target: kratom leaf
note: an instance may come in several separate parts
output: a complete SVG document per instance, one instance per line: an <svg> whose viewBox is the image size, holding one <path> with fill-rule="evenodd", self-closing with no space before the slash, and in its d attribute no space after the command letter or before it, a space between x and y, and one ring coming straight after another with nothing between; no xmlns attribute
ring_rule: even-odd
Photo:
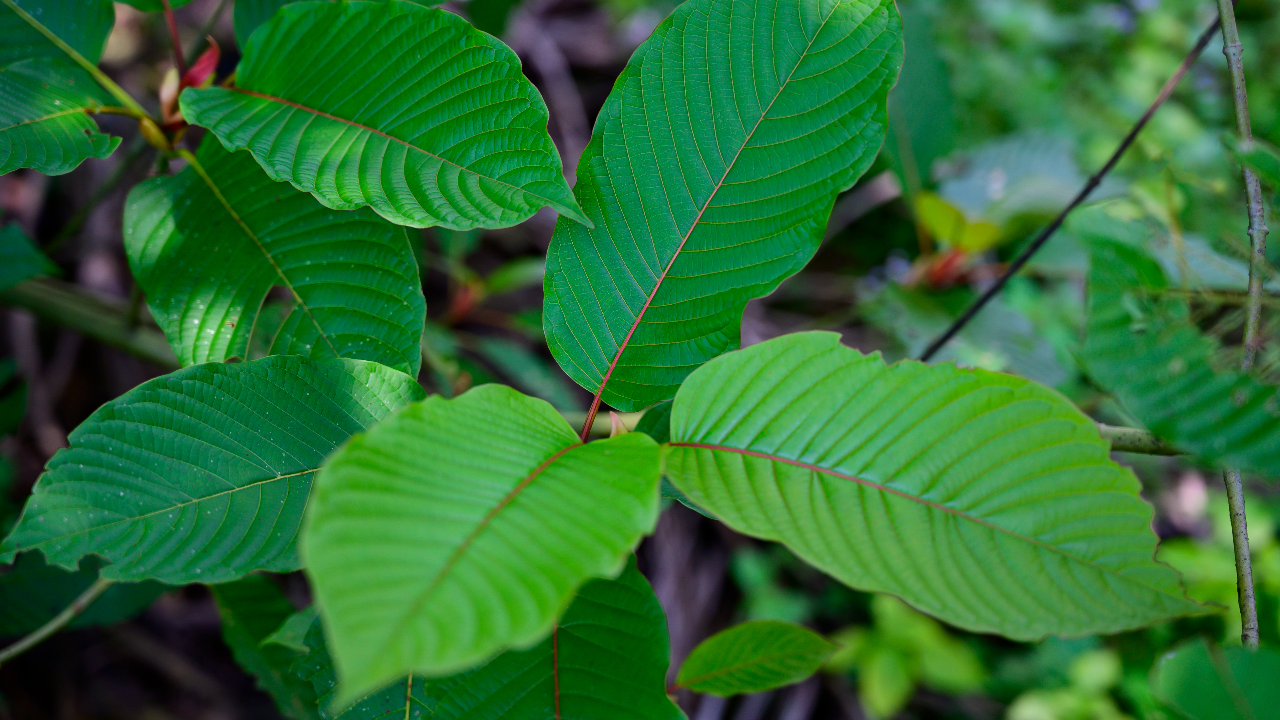
<svg viewBox="0 0 1280 720"><path fill-rule="evenodd" d="M835 645L813 631L795 624L772 620L760 620L740 624L710 637L694 648L682 666L677 681L678 685L697 692L723 696L760 692L802 681L815 673L836 649Z"/></svg>
<svg viewBox="0 0 1280 720"><path fill-rule="evenodd" d="M561 219L548 252L543 320L550 349L568 376L618 410L634 411L672 397L689 371L738 344L742 310L748 300L765 295L808 262L821 241L837 193L851 186L876 157L885 135L885 98L902 62L901 21L890 0L779 0L775 2L690 1L679 6L636 51L602 110L579 165L575 193L595 229Z"/></svg>
<svg viewBox="0 0 1280 720"><path fill-rule="evenodd" d="M143 12L160 12L164 9L162 0L118 0ZM170 9L177 9L188 4L192 0L169 0Z"/></svg>
<svg viewBox="0 0 1280 720"><path fill-rule="evenodd" d="M319 698L322 715L337 720L366 720L417 717L434 720L592 720L683 720L683 715L666 695L664 682L669 655L668 637L664 613L654 593L631 561L617 580L595 579L584 584L556 626L554 639L549 637L528 650L503 652L478 667L453 676L428 680L415 673L362 698L346 709L333 707L335 672L318 622L307 639L312 653L295 665L295 671L311 680Z"/></svg>
<svg viewBox="0 0 1280 720"><path fill-rule="evenodd" d="M96 558L85 558L77 570L71 571L47 564L39 552L26 552L18 555L12 567L0 574L0 636L29 634L47 623L67 607L97 579L101 562ZM113 624L137 615L170 587L154 582L114 584L68 624L69 629Z"/></svg>
<svg viewBox="0 0 1280 720"><path fill-rule="evenodd" d="M33 246L31 241L16 223L11 223L0 229L0 290L7 289L31 278L46 275L60 275L60 269L41 252ZM0 71L1 78L4 71ZM0 380L1 385L5 380Z"/></svg>
<svg viewBox="0 0 1280 720"><path fill-rule="evenodd" d="M317 720L320 716L316 704L316 695L310 683L290 672L291 665L299 658L297 653L276 643L263 644L273 633L296 614L295 609L275 582L261 575L251 575L235 582L210 586L222 624L222 635L238 664L255 678L259 687L271 696L281 714L292 720Z"/></svg>
<svg viewBox="0 0 1280 720"><path fill-rule="evenodd" d="M509 48L452 13L399 1L388 2L296 3L284 7L245 45L234 88L186 89L179 100L186 120L209 128L228 149L249 149L273 180L290 182L334 209L351 209L368 205L392 222L419 227L438 225L453 228L514 226L545 205L578 220L583 218L563 178L561 160L547 132L548 111L539 94L521 73L519 60Z"/></svg>
<svg viewBox="0 0 1280 720"><path fill-rule="evenodd" d="M347 213L330 210L285 183L271 182L248 153L228 153L213 137L205 137L195 163L176 175L157 177L138 185L129 195L125 216L125 242L130 264L157 321L183 364L219 361L247 353L266 296L273 286L284 286L295 305L270 344L272 354L298 354L318 360L338 357L371 360L416 376L421 360L419 346L426 311L415 259L405 231L386 222L367 209Z"/></svg>
<svg viewBox="0 0 1280 720"><path fill-rule="evenodd" d="M234 30L237 43L242 49L247 46L249 38L256 29L267 22L282 7L299 0L236 0L233 9Z"/></svg>
<svg viewBox="0 0 1280 720"><path fill-rule="evenodd" d="M544 638L579 586L590 577L616 574L640 537L655 526L658 508L659 448L649 437L635 432L584 446L552 406L504 386L486 385L449 400L435 396L407 408L347 444L321 471L303 538L304 558L342 679L340 698L351 700L412 670L433 676L465 669L503 649L528 645Z"/></svg>
<svg viewBox="0 0 1280 720"><path fill-rule="evenodd" d="M736 531L783 543L803 559L855 589L894 594L921 610L965 629L1029 640L1047 635L1113 632L1204 610L1186 598L1174 570L1152 560L1157 540L1151 529L1152 510L1139 496L1140 485L1131 471L1112 462L1095 424L1056 392L1014 376L906 361L891 365L839 345L838 334L804 333L782 337L718 359L692 374L674 400L665 472L677 487Z"/></svg>
<svg viewBox="0 0 1280 720"><path fill-rule="evenodd" d="M1170 286L1159 266L1136 248L1096 239L1092 246L1092 263L1088 283L1088 327L1082 355L1087 371L1098 385L1111 392L1147 429L1176 446L1209 461L1254 470L1271 477L1280 476L1280 389L1238 372L1214 370L1211 360L1219 345L1191 324L1187 299L1162 293Z"/></svg>
<svg viewBox="0 0 1280 720"><path fill-rule="evenodd" d="M1265 647L1251 651L1239 646L1222 648L1211 646L1202 639L1193 639L1162 655L1152 670L1151 684L1153 695L1189 720L1257 720L1280 717L1280 665L1280 653Z"/></svg>
<svg viewBox="0 0 1280 720"><path fill-rule="evenodd" d="M71 171L87 158L104 158L110 155L120 143L120 138L102 134L85 110L111 104L111 96L101 89L87 73L64 61L45 58L37 58L0 67L0 175L21 168L31 168L47 175L59 175Z"/></svg>
<svg viewBox="0 0 1280 720"><path fill-rule="evenodd" d="M48 58L71 61L67 48L79 55L90 64L96 64L101 56L115 19L113 3L109 0L0 0L0 68L21 60L35 58ZM58 42L63 43L66 47L59 47Z"/></svg>
<svg viewBox="0 0 1280 720"><path fill-rule="evenodd" d="M350 436L389 415L393 409L424 395L414 378L373 363L350 360L314 362L291 355L245 363L196 365L150 381L99 408L69 436L70 447L55 454L35 486L17 526L0 547L0 561L8 561L18 550L39 549L51 562L72 570L83 556L94 554L112 562L100 571L104 578L131 581L153 578L172 584L231 581L253 570L291 571L299 568L295 540L314 474L326 456Z"/></svg>

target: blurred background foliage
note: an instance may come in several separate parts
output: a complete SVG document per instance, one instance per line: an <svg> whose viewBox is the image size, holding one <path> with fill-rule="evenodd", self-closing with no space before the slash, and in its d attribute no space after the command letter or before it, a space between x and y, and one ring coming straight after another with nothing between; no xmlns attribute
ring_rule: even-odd
<svg viewBox="0 0 1280 720"><path fill-rule="evenodd" d="M836 203L824 245L807 269L746 310L743 345L801 329L835 329L852 346L894 359L915 356L965 308L1105 160L1216 14L1211 0L899 0L906 27L906 65L891 98L889 140L872 170ZM770 618L805 623L842 645L820 676L783 690L726 700L681 692L679 699L692 720L844 718L1008 718L1012 720L1095 720L1246 716L1241 701L1260 717L1280 717L1280 702L1240 695L1280 685L1271 654L1259 665L1240 654L1233 556L1220 475L1180 458L1117 455L1134 467L1155 510L1161 560L1179 569L1193 598L1222 605L1223 613L1117 635L1016 643L948 628L891 598L849 591L796 560L785 549L747 540L673 502L640 552L640 564L669 613L674 673L694 644L737 621ZM1247 263L1246 213L1220 38L1215 39L1115 171L1017 279L936 358L1027 377L1056 388L1102 422L1132 426L1137 421L1082 373L1080 360L1090 243L1101 237L1146 249L1187 297L1200 329L1221 341L1220 366L1238 367ZM203 588L146 586L104 597L81 624L0 671L0 717L275 718L271 704L235 666L220 638L216 605ZM501 381L548 401L578 423L590 397L555 367L541 336L542 261L555 219L545 212L514 228L485 232L423 231L418 249L430 318L423 339L423 385L448 397L485 382ZM676 3L669 0L472 0L445 5L513 45L552 109L550 129L571 175L595 116L628 56ZM5 315L0 376L0 526L8 527L45 461L95 406L164 371L10 309ZM127 140L114 156L53 179L20 172L0 179L0 209L56 260L66 280L139 312L117 229L125 189L152 170L149 151L125 121L102 118ZM1280 145L1280 7L1268 0L1238 1L1255 136ZM93 580L93 565L72 575L26 557L0 575L0 633L15 634L66 603ZM135 96L154 99L169 61L163 18L117 4L118 18L103 64ZM1280 497L1273 479L1248 483L1249 521L1264 648L1280 649ZM228 1L194 0L176 12L189 50L207 33L223 46L223 75L239 55ZM1280 383L1276 276L1272 269L1258 376ZM308 601L304 582L278 577L298 606ZM52 575L37 598L22 583ZM1280 242L1273 242L1267 258L1280 262ZM1266 190L1273 210L1280 189Z"/></svg>

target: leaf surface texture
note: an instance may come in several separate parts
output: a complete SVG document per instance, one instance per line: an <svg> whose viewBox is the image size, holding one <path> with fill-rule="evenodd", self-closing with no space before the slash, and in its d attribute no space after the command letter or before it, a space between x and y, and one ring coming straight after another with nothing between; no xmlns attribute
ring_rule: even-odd
<svg viewBox="0 0 1280 720"><path fill-rule="evenodd" d="M716 634L695 647L682 666L676 683L696 692L725 696L761 692L802 681L815 673L837 647L810 629L790 623L767 619L743 623Z"/></svg>

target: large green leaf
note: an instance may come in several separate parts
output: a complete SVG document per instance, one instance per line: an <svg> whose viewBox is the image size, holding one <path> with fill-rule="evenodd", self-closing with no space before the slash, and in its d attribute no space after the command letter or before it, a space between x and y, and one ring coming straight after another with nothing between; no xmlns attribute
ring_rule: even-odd
<svg viewBox="0 0 1280 720"><path fill-rule="evenodd" d="M1211 361L1218 348L1218 342L1204 335L1192 324L1186 297L1168 295L1168 281L1158 265L1136 248L1095 239L1088 285L1088 326L1083 356L1088 373L1100 386L1113 393L1130 413L1157 435L1205 460L1258 471L1271 477L1280 476L1280 389L1238 372L1215 370Z"/></svg>
<svg viewBox="0 0 1280 720"><path fill-rule="evenodd" d="M0 290L7 289L34 277L59 274L60 270L51 260L36 248L17 223L11 223L0 229ZM0 380L1 384L6 380Z"/></svg>
<svg viewBox="0 0 1280 720"><path fill-rule="evenodd" d="M501 227L517 224L545 205L576 219L582 216L564 180L560 158L547 133L548 111L538 93L521 73L519 60L509 48L450 13L397 0L383 3L295 3L281 8L246 44L234 88L186 89L180 101L186 119L209 128L230 149L249 149L271 177L312 193L329 208L350 209L368 205L392 222L419 227L438 225L452 228Z"/></svg>
<svg viewBox="0 0 1280 720"><path fill-rule="evenodd" d="M1280 654L1269 648L1249 650L1239 646L1223 648L1209 645L1204 639L1199 638L1184 643L1163 655L1152 670L1152 692L1161 701L1189 720L1276 720L1280 716Z"/></svg>
<svg viewBox="0 0 1280 720"><path fill-rule="evenodd" d="M57 452L36 485L17 526L0 547L0 561L8 561L18 550L39 549L51 562L72 570L84 555L95 554L111 562L100 571L103 577L119 580L157 579L172 584L229 581L257 569L287 571L299 568L295 540L314 474L328 454L347 438L390 414L396 407L423 396L414 378L372 363L350 360L315 362L287 355L246 363L199 365L148 382L99 408L69 436L70 447Z"/></svg>
<svg viewBox="0 0 1280 720"><path fill-rule="evenodd" d="M53 58L61 60L70 60L69 50L79 55L90 64L97 64L114 23L114 8L111 0L0 0L0 68L18 61L31 58Z"/></svg>
<svg viewBox="0 0 1280 720"><path fill-rule="evenodd" d="M694 691L723 696L761 692L801 681L815 673L836 649L835 645L811 630L791 623L773 620L760 620L740 624L717 634L699 644L690 654L682 666L676 684Z"/></svg>
<svg viewBox="0 0 1280 720"><path fill-rule="evenodd" d="M259 27L266 23L282 7L299 0L237 0L234 5L233 10L234 29L237 43L241 48L245 48L252 33Z"/></svg>
<svg viewBox="0 0 1280 720"><path fill-rule="evenodd" d="M1013 376L905 361L887 367L882 360L841 346L835 333L805 333L782 337L718 359L692 374L674 400L666 474L690 499L742 533L784 543L805 560L854 588L897 595L917 608L963 628L1023 639L1129 629L1168 617L1203 611L1186 597L1173 570L1152 560L1157 540L1150 527L1152 510L1139 496L1140 485L1131 471L1112 462L1095 424L1054 391Z"/></svg>
<svg viewBox="0 0 1280 720"><path fill-rule="evenodd" d="M304 558L337 660L344 698L352 699L412 670L432 676L462 670L503 649L528 645L544 637L580 585L588 578L618 573L628 552L655 524L658 510L659 448L647 435L635 433L584 445L552 406L503 386L487 384L450 401L436 396L411 406L353 440L327 463L319 478L303 541Z"/></svg>
<svg viewBox="0 0 1280 720"><path fill-rule="evenodd" d="M32 632L49 622L95 582L101 563L96 557L85 558L78 570L72 571L46 564L39 552L27 552L18 555L12 567L0 574L0 636L19 635ZM74 628L113 624L127 619L141 612L170 587L156 582L115 583L66 626Z"/></svg>
<svg viewBox="0 0 1280 720"><path fill-rule="evenodd" d="M646 580L631 561L617 580L597 579L585 583L556 625L555 634L527 650L504 652L473 669L452 676L428 680L416 673L384 687L343 708L333 706L336 675L318 622L306 640L312 651L295 665L295 671L311 680L319 697L323 716L340 720L373 720L383 718L430 717L434 720L639 720L683 720L683 715L665 694L665 678L669 655L667 630L662 608Z"/></svg>
<svg viewBox="0 0 1280 720"><path fill-rule="evenodd" d="M286 183L271 182L248 153L228 153L213 137L205 137L194 165L173 176L155 177L130 191L125 217L126 248L135 277L144 290L153 313L184 365L245 356L255 331L264 332L258 322L264 300L273 286L284 286L295 306L269 344L271 354L297 354L317 359L344 357L374 361L416 375L421 362L419 344L426 312L415 259L405 231L386 222L367 209L350 212L334 212Z"/></svg>
<svg viewBox="0 0 1280 720"><path fill-rule="evenodd" d="M289 671L299 655L291 649L267 640L295 614L295 609L275 582L263 575L251 575L235 582L213 585L210 589L216 602L222 625L222 635L239 665L254 676L259 687L271 696L281 714L292 720L318 720L320 716L316 704L316 694L311 684Z"/></svg>
<svg viewBox="0 0 1280 720"><path fill-rule="evenodd" d="M671 398L689 371L738 345L742 310L748 300L767 294L810 259L820 243L837 193L853 184L875 159L885 135L885 98L902 62L901 21L891 0L777 0L773 1L689 0L675 11L634 54L601 112L579 166L575 193L595 229L561 219L547 257L544 324L551 351L569 376L615 408L631 411Z"/></svg>

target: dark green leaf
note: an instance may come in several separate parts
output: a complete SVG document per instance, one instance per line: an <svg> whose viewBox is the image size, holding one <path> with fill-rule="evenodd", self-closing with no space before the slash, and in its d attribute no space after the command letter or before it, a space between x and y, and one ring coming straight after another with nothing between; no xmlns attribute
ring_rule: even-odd
<svg viewBox="0 0 1280 720"><path fill-rule="evenodd" d="M725 696L761 692L802 681L815 673L837 647L818 634L799 625L773 620L759 620L740 624L717 634L699 644L686 659L677 678L677 684L696 692Z"/></svg>
<svg viewBox="0 0 1280 720"><path fill-rule="evenodd" d="M1158 699L1190 720L1276 720L1280 715L1280 654L1267 647L1252 651L1239 646L1223 648L1211 645L1201 638L1183 644L1159 658L1152 672L1152 690Z"/></svg>
<svg viewBox="0 0 1280 720"><path fill-rule="evenodd" d="M84 558L78 570L72 571L47 564L39 552L27 552L18 555L15 563L0 574L0 635L19 635L29 633L44 625L67 607L96 580L102 563L96 558ZM142 611L170 587L154 582L113 584L82 613L73 619L67 627L74 628L113 624L130 618Z"/></svg>
<svg viewBox="0 0 1280 720"><path fill-rule="evenodd" d="M236 0L233 9L234 30L237 43L242 49L247 46L250 37L254 31L264 24L282 7L299 0Z"/></svg>
<svg viewBox="0 0 1280 720"><path fill-rule="evenodd" d="M550 362L519 343L499 337L482 337L476 339L473 345L476 352L510 381L512 385L533 396L547 401L560 411L582 411L582 405L577 396L575 387L566 381L563 374Z"/></svg>
<svg viewBox="0 0 1280 720"><path fill-rule="evenodd" d="M0 67L0 175L21 168L31 168L48 175L59 175L71 171L87 158L104 158L110 155L120 143L120 138L103 134L84 110L111 104L110 95L103 91L87 73L66 61L46 58L36 58Z"/></svg>
<svg viewBox="0 0 1280 720"><path fill-rule="evenodd" d="M57 45L50 35L56 38L91 64L97 63L104 49L115 19L113 3L109 0L0 0L0 69L23 59L37 58L68 59L68 53Z"/></svg>
<svg viewBox="0 0 1280 720"><path fill-rule="evenodd" d="M0 290L7 289L30 278L46 275L60 275L60 269L34 246L31 241L16 223L12 223L0 229ZM0 380L0 384L8 381L6 377ZM4 72L0 72L1 79Z"/></svg>
<svg viewBox="0 0 1280 720"><path fill-rule="evenodd" d="M299 568L295 540L314 474L327 455L353 434L389 415L396 408L423 395L413 378L372 363L344 359L319 363L285 355L247 363L198 365L152 380L101 407L69 436L70 448L59 451L50 461L12 534L0 546L0 559L8 561L19 550L38 548L53 563L72 569L84 555L95 554L113 562L102 569L103 577L120 580L155 578L172 584L230 581L254 570L290 571Z"/></svg>

